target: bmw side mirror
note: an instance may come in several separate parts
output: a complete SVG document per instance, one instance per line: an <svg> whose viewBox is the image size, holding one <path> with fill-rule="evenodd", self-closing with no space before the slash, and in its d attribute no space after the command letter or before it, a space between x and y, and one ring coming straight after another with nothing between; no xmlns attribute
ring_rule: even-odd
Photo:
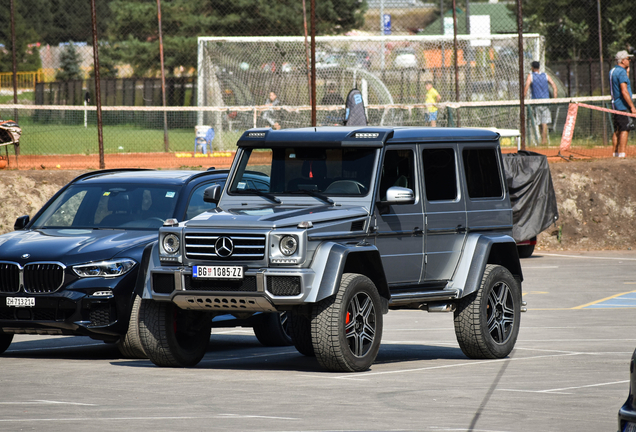
<svg viewBox="0 0 636 432"><path fill-rule="evenodd" d="M215 184L205 189L203 197L204 202L218 204L220 197L221 191L221 187L219 184Z"/></svg>
<svg viewBox="0 0 636 432"><path fill-rule="evenodd" d="M29 215L23 215L25 216L18 217L15 222L14 225L14 230L22 230L29 223L30 219Z"/></svg>

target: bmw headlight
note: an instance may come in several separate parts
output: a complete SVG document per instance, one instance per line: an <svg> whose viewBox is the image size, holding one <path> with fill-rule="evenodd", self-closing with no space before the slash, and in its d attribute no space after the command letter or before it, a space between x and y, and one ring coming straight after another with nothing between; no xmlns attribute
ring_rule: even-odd
<svg viewBox="0 0 636 432"><path fill-rule="evenodd" d="M287 235L282 237L279 244L279 248L282 254L286 256L290 256L294 254L297 250L298 246L298 241L296 237L291 235Z"/></svg>
<svg viewBox="0 0 636 432"><path fill-rule="evenodd" d="M117 277L125 274L131 270L136 264L135 260L125 258L117 260L111 260L84 264L73 266L73 269L76 274L81 277Z"/></svg>
<svg viewBox="0 0 636 432"><path fill-rule="evenodd" d="M171 254L175 254L179 252L180 245L180 241L178 236L174 234L168 234L163 237L162 244L163 248L165 252Z"/></svg>

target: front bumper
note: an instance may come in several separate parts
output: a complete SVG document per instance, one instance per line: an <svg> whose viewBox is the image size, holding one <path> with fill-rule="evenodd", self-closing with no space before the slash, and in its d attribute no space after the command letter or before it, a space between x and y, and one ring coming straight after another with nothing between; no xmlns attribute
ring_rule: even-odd
<svg viewBox="0 0 636 432"><path fill-rule="evenodd" d="M197 279L192 277L192 267L162 267L151 271L151 283L152 299L159 301L170 301L183 309L205 310L213 312L233 313L238 312L275 312L287 306L302 304L309 300L316 277L312 269L246 269L243 280L237 281L218 279Z"/></svg>
<svg viewBox="0 0 636 432"><path fill-rule="evenodd" d="M55 293L33 295L28 293L0 294L0 332L16 334L46 334L79 335L89 336L98 339L110 339L119 337L127 331L128 319L122 319L121 306L114 296L93 296L80 292L63 290ZM7 298L32 298L36 301L34 306L8 306Z"/></svg>

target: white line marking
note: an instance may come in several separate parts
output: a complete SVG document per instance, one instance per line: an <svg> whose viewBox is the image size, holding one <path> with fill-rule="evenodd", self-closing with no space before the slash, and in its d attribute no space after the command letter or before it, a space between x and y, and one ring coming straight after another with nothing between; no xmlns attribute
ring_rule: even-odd
<svg viewBox="0 0 636 432"><path fill-rule="evenodd" d="M489 360L471 362L437 366L426 367L410 369L386 371L380 372L370 372L362 373L360 378L352 377L349 375L334 376L329 378L336 379L359 380L365 381L367 377L373 376L393 374L401 373L418 372L441 369L488 364L493 364L498 362L509 361L531 360L545 358L549 358L580 355L582 354L578 352L574 352L570 353L567 353L551 355L534 356L530 357L518 358L493 359Z"/></svg>
<svg viewBox="0 0 636 432"><path fill-rule="evenodd" d="M19 349L21 348L7 350L6 353L13 353L31 351L37 351L57 349L80 348L84 347L97 346L104 346L104 343L96 343L94 344L87 344L67 346L51 346L47 347L37 348Z"/></svg>
<svg viewBox="0 0 636 432"><path fill-rule="evenodd" d="M245 356L243 357L232 357L212 359L204 359L199 363L213 363L217 362L230 361L252 359L263 357L269 357L287 355L297 353L295 354L300 354L295 349L283 352L263 354Z"/></svg>
<svg viewBox="0 0 636 432"><path fill-rule="evenodd" d="M624 380L622 381L593 384L588 385L568 387L562 388L542 390L535 391L529 390L504 389L497 389L503 391L520 392L541 393L553 393L568 394L572 393L560 393L566 390L572 390L577 389L597 387L611 385L628 383L630 380Z"/></svg>
<svg viewBox="0 0 636 432"><path fill-rule="evenodd" d="M555 269L560 267L558 266L522 266L523 271L524 270L531 269Z"/></svg>
<svg viewBox="0 0 636 432"><path fill-rule="evenodd" d="M70 405L91 406L98 406L95 404L82 403L72 402L54 401L42 400L32 400L34 401L14 402L0 402L0 405L26 405L49 404L63 404Z"/></svg>
<svg viewBox="0 0 636 432"><path fill-rule="evenodd" d="M200 416L202 417L188 416L160 417L123 417L101 418L97 417L85 418L46 418L38 419L34 418L28 419L23 418L15 419L0 419L0 422L37 422L52 421L67 422L90 421L137 421L141 420L145 421L150 420L186 420L209 419L218 419L222 418L231 419L238 419L255 418L277 420L300 420L300 418L252 415L226 414L219 414L212 416Z"/></svg>
<svg viewBox="0 0 636 432"><path fill-rule="evenodd" d="M576 258L581 259L591 259L608 260L612 260L617 262L617 263L621 261L636 261L636 258L628 258L606 257L602 257L584 256L580 256L560 254L541 253L541 255L560 257Z"/></svg>

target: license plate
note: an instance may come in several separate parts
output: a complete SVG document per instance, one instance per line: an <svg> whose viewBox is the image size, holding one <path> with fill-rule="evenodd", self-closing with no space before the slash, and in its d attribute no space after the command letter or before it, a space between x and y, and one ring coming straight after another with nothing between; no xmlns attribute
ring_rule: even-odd
<svg viewBox="0 0 636 432"><path fill-rule="evenodd" d="M33 297L6 297L6 304L7 306L16 307L34 307L35 305L35 298Z"/></svg>
<svg viewBox="0 0 636 432"><path fill-rule="evenodd" d="M221 279L243 279L243 267L239 266L193 266L193 277L196 278Z"/></svg>
<svg viewBox="0 0 636 432"><path fill-rule="evenodd" d="M628 422L625 426L623 430L623 432L636 432L636 423L634 423Z"/></svg>

